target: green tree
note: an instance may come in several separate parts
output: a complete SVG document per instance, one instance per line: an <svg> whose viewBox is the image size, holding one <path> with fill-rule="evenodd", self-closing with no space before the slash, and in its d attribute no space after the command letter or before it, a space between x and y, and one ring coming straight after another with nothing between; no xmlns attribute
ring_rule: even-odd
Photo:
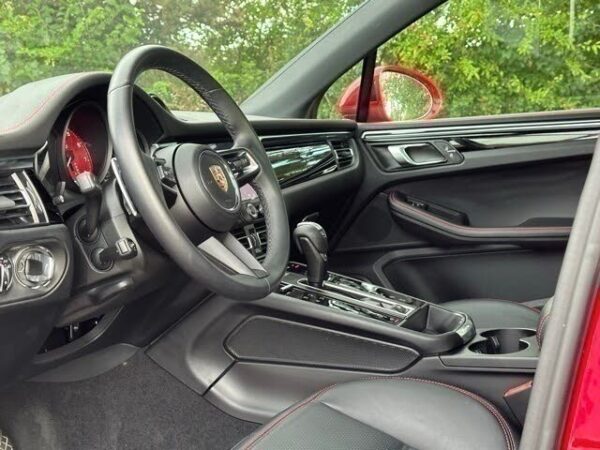
<svg viewBox="0 0 600 450"><path fill-rule="evenodd" d="M177 0L160 1L142 0L135 4L143 10L142 16L150 19L146 27L146 40L175 47L202 64L224 85L236 100L241 101L250 95L273 74L311 42L364 0L340 0L332 1L304 0L198 0L191 5ZM153 74L142 83L148 90L161 91L167 101L178 98L175 105L180 108L190 107L194 99L189 96L177 94L183 89L167 81L169 77Z"/></svg>
<svg viewBox="0 0 600 450"><path fill-rule="evenodd" d="M91 70L112 70L122 55L131 48L146 43L156 43L175 47L199 62L212 73L238 101L242 101L315 38L360 4L362 0L58 0L2 0L0 8L0 95L26 82L64 73ZM431 12L384 45L379 52L380 64L399 64L420 69L434 78L445 92L445 116L455 116L578 108L598 105L600 90L600 3L596 0L575 0L576 16L572 22L567 0L452 0ZM158 94L174 109L202 109L195 95L168 75L153 70L140 80L143 87ZM358 64L333 85L324 98L319 109L319 117L334 117L338 114L336 104L344 88L361 73Z"/></svg>
<svg viewBox="0 0 600 450"><path fill-rule="evenodd" d="M125 51L139 43L141 38L143 20L139 10L129 3L118 0L3 0L0 4L0 40L3 44L0 48L0 93L6 93L27 82L65 73L90 70L103 70L110 71Z"/></svg>
<svg viewBox="0 0 600 450"><path fill-rule="evenodd" d="M569 2L564 0L452 0L425 16L382 47L379 53L382 63L403 65L420 69L434 78L446 93L444 115L452 117L520 112L570 109L598 106L600 98L600 4L597 0L576 0L575 32L570 37Z"/></svg>

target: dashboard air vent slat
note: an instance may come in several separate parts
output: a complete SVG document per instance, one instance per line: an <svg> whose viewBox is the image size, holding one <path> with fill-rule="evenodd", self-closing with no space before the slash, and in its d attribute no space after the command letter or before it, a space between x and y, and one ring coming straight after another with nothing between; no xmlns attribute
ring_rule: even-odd
<svg viewBox="0 0 600 450"><path fill-rule="evenodd" d="M267 248L267 231L266 224L262 223L263 224L255 224L255 228L258 239L258 244L259 248L255 252L255 256L259 261L263 261L266 256Z"/></svg>
<svg viewBox="0 0 600 450"><path fill-rule="evenodd" d="M267 247L267 233L266 226L263 222L262 224L257 224L253 227L251 226L232 231L233 236L251 253L253 254L258 261L263 261L266 255Z"/></svg>
<svg viewBox="0 0 600 450"><path fill-rule="evenodd" d="M0 175L0 228L10 228L33 225L48 222L48 218L43 204L34 186L25 172L14 172L10 174Z"/></svg>
<svg viewBox="0 0 600 450"><path fill-rule="evenodd" d="M350 140L337 140L335 141L331 141L331 145L335 153L338 163L339 169L343 169L351 166L354 162L354 151L351 145Z"/></svg>

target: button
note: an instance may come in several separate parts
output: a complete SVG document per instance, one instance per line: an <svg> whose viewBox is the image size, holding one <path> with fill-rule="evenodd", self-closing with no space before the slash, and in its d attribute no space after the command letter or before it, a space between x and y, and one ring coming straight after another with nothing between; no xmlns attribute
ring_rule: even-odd
<svg viewBox="0 0 600 450"><path fill-rule="evenodd" d="M27 247L19 251L15 257L17 261L17 269L16 273L17 279L23 286L35 289L48 285L52 280L54 276L55 266L55 259L51 252L46 248L42 246L35 246L31 247Z"/></svg>
<svg viewBox="0 0 600 450"><path fill-rule="evenodd" d="M259 212L255 205L251 203L247 203L246 207L246 211L249 217L250 217L253 219L254 219L258 218Z"/></svg>
<svg viewBox="0 0 600 450"><path fill-rule="evenodd" d="M448 152L447 153L448 161L453 164L457 164L463 162L464 158L460 152L456 151L450 151Z"/></svg>
<svg viewBox="0 0 600 450"><path fill-rule="evenodd" d="M7 292L10 288L12 284L13 278L13 268L12 261L7 257L3 255L0 255L0 294Z"/></svg>

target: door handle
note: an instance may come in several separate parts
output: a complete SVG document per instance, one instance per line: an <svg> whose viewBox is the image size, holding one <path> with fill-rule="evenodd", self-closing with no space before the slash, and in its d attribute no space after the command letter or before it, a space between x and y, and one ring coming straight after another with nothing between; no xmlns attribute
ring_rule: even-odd
<svg viewBox="0 0 600 450"><path fill-rule="evenodd" d="M430 143L416 143L414 144L410 144L394 145L388 146L388 149L396 161L400 163L404 162L414 166L420 166L438 164L448 162L445 157L435 146Z"/></svg>
<svg viewBox="0 0 600 450"><path fill-rule="evenodd" d="M429 142L422 142L391 145L387 146L387 150L394 160L398 163L400 167L420 167L433 165L450 164L457 164L463 161L464 159L460 152L453 147L452 145L445 141L433 141Z"/></svg>

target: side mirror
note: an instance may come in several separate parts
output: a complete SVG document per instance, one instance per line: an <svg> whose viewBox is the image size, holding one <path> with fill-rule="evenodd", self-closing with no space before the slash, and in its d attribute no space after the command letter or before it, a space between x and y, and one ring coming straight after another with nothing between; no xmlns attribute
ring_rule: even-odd
<svg viewBox="0 0 600 450"><path fill-rule="evenodd" d="M367 122L379 122L432 119L440 114L443 104L443 94L435 82L425 74L417 70L398 66L379 66L375 69ZM343 93L338 103L338 109L343 117L349 119L355 119L357 109L361 79L359 78L352 82Z"/></svg>

